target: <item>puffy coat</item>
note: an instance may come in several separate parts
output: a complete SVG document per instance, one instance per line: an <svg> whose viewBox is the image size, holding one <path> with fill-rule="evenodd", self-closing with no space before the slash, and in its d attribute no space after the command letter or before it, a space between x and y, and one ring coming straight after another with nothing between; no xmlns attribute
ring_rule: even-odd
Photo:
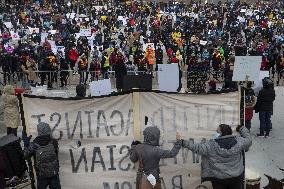
<svg viewBox="0 0 284 189"><path fill-rule="evenodd" d="M275 94L275 90L272 88L263 88L259 93L258 95L257 102L255 106L255 110L256 112L265 111L273 112L273 103L275 99L276 95Z"/></svg>
<svg viewBox="0 0 284 189"><path fill-rule="evenodd" d="M15 95L15 91L12 85L6 85L3 90L4 95L3 93L4 111L4 122L6 126L7 127L12 128L16 128L18 127L20 123L19 116L19 109L18 100L16 96Z"/></svg>
<svg viewBox="0 0 284 189"><path fill-rule="evenodd" d="M143 169L146 175L152 174L157 180L159 177L159 172L160 174L159 165L160 159L167 158L171 158L175 157L178 153L181 147L181 140L176 142L171 150L164 150L159 147L160 130L156 127L148 127L143 131L144 139L144 143L133 146L132 147L130 151L130 158L132 162L136 162L140 159L142 158L143 164ZM140 188L138 186L141 176L141 171L139 168L137 176L137 184L136 188Z"/></svg>
<svg viewBox="0 0 284 189"><path fill-rule="evenodd" d="M244 172L244 168L242 152L250 147L252 143L252 139L248 130L244 126L240 130L240 136L236 136L230 135L220 137L216 139L212 139L205 143L194 144L193 141L183 141L182 146L202 156L202 164L201 162L202 171L201 173L202 181L207 181L217 179L225 179L238 177Z"/></svg>

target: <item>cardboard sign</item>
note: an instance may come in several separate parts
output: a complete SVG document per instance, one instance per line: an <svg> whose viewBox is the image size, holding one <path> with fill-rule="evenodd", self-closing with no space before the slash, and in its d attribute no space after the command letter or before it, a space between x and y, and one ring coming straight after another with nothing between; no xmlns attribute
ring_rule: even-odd
<svg viewBox="0 0 284 189"><path fill-rule="evenodd" d="M236 56L234 67L233 76L233 81L245 81L247 76L248 76L248 81L257 81L259 78L260 70L262 59L262 57L260 56Z"/></svg>

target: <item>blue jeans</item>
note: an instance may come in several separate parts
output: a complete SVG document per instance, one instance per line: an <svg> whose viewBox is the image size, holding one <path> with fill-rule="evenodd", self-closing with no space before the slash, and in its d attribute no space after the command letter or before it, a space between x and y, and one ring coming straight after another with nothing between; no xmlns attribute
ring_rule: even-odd
<svg viewBox="0 0 284 189"><path fill-rule="evenodd" d="M271 121L272 112L268 111L261 111L259 112L260 128L260 134L264 134L265 131L268 135L269 134L271 127L272 124Z"/></svg>

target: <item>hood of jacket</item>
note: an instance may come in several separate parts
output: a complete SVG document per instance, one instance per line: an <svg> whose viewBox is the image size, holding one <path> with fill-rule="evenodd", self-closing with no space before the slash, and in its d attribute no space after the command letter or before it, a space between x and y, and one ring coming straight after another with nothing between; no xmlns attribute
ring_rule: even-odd
<svg viewBox="0 0 284 189"><path fill-rule="evenodd" d="M144 139L144 143L147 144L154 146L159 146L160 132L159 128L155 127L148 127L143 131Z"/></svg>
<svg viewBox="0 0 284 189"><path fill-rule="evenodd" d="M41 122L37 125L38 136L47 136L45 135L50 136L51 134L51 129L49 125L49 124Z"/></svg>
<svg viewBox="0 0 284 189"><path fill-rule="evenodd" d="M11 85L6 85L3 90L3 93L6 95L14 95L15 93L14 87Z"/></svg>
<svg viewBox="0 0 284 189"><path fill-rule="evenodd" d="M232 135L227 135L229 136L224 136L216 139L214 140L215 144L214 146L215 148L216 153L220 156L224 158L229 157L235 154L238 154L239 152L239 147L240 147L237 143L236 137Z"/></svg>

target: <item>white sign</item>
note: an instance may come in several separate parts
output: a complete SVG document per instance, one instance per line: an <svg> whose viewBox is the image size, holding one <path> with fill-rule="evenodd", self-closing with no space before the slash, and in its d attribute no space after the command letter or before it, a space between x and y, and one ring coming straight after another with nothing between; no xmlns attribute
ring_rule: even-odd
<svg viewBox="0 0 284 189"><path fill-rule="evenodd" d="M32 28L28 27L29 29L30 34L35 33L39 33L39 31L40 33L39 28Z"/></svg>
<svg viewBox="0 0 284 189"><path fill-rule="evenodd" d="M50 30L47 32L53 35L57 33L57 30Z"/></svg>
<svg viewBox="0 0 284 189"><path fill-rule="evenodd" d="M46 38L47 40L48 34L48 33L41 33L41 42L45 42Z"/></svg>
<svg viewBox="0 0 284 189"><path fill-rule="evenodd" d="M248 81L257 81L259 78L260 70L262 59L262 57L260 56L236 56L235 59L234 69L233 76L233 81L245 81L247 76L248 76Z"/></svg>
<svg viewBox="0 0 284 189"><path fill-rule="evenodd" d="M80 36L91 36L92 34L91 29L80 29Z"/></svg>
<svg viewBox="0 0 284 189"><path fill-rule="evenodd" d="M19 37L18 32L10 31L11 36L13 40L20 40L20 35Z"/></svg>
<svg viewBox="0 0 284 189"><path fill-rule="evenodd" d="M103 79L105 80L100 80L91 82L90 84L90 88L91 96L99 96L110 95L112 91L111 87L111 83L110 79Z"/></svg>
<svg viewBox="0 0 284 189"><path fill-rule="evenodd" d="M9 29L13 28L13 26L11 22L4 22L4 25Z"/></svg>
<svg viewBox="0 0 284 189"><path fill-rule="evenodd" d="M200 45L204 45L203 46L207 44L207 41L200 40Z"/></svg>
<svg viewBox="0 0 284 189"><path fill-rule="evenodd" d="M172 64L159 64L158 67L158 79L159 89L160 91L173 92L177 92L177 90L179 86L179 71L178 64L176 63Z"/></svg>

